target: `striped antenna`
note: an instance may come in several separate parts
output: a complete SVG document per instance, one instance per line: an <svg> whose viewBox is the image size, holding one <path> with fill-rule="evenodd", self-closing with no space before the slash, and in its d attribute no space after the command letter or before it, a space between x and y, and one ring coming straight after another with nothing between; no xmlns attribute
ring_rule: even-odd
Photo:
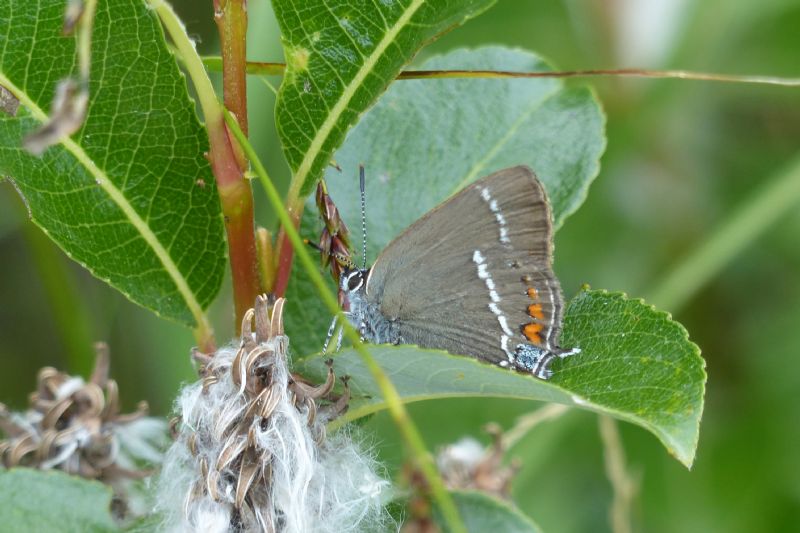
<svg viewBox="0 0 800 533"><path fill-rule="evenodd" d="M362 232L363 248L362 246L363 268L365 270L367 266L367 259L366 255L367 251L366 215L366 205L365 180L365 169L362 163L359 167L360 188L361 202L361 212Z"/></svg>

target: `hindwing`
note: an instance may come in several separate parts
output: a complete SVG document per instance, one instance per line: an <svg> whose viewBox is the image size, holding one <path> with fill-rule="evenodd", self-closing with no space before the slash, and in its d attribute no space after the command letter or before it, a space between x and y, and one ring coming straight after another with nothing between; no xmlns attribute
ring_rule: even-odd
<svg viewBox="0 0 800 533"><path fill-rule="evenodd" d="M560 285L552 270L552 228L550 208L543 186L528 167L519 166L502 170L474 182L419 219L388 245L371 268L366 288L367 299L378 306L382 315L395 324L404 342L470 356L504 365L513 363L517 345L531 344L549 352L557 351L563 307Z"/></svg>

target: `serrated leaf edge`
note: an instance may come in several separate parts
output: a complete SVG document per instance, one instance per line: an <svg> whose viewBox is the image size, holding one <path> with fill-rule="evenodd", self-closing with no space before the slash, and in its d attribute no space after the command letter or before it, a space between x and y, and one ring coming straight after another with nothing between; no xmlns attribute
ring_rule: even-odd
<svg viewBox="0 0 800 533"><path fill-rule="evenodd" d="M73 155L94 178L97 185L101 187L121 210L159 259L181 295L197 324L205 329L210 331L210 325L199 302L190 288L188 283L167 251L141 217L104 172L96 166L94 162L84 150L70 137L65 137L59 143ZM47 114L32 101L25 92L20 89L0 71L0 84L7 88L31 114L39 123L45 123L49 120ZM136 301L130 294L126 293L115 286L119 290L131 300ZM93 269L84 263L78 262L86 268L94 273ZM67 255L73 257L68 251L64 250Z"/></svg>
<svg viewBox="0 0 800 533"><path fill-rule="evenodd" d="M587 286L580 289L574 298L570 300L570 305L575 299L591 293L614 297L619 297L624 301L638 303L659 317L676 326L681 333L681 340L689 344L693 349L693 353L700 361L702 375L701 390L701 400L700 409L697 415L693 433L694 437L688 449L684 449L666 433L662 433L657 427L633 414L626 413L607 408L602 408L604 413L612 413L619 418L634 422L650 429L667 448L669 452L688 468L692 466L699 439L699 430L705 403L705 388L707 381L706 363L700 347L690 339L688 330L678 321L674 319L671 313L659 309L653 304L647 303L643 297L631 297L623 291L609 291L605 289L592 289ZM577 400L585 403L590 408L595 404L573 394L573 401Z"/></svg>

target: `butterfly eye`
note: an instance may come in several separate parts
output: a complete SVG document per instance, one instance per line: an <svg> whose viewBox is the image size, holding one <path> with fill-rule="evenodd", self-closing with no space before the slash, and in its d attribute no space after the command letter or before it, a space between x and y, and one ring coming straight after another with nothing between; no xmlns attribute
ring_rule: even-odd
<svg viewBox="0 0 800 533"><path fill-rule="evenodd" d="M357 290L361 286L362 282L362 277L359 272L355 272L348 278L347 287L348 285L348 290L353 291Z"/></svg>

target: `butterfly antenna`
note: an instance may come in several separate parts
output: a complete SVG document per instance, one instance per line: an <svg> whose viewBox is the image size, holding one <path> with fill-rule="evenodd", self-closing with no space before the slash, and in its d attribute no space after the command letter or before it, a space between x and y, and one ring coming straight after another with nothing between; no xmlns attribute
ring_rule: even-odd
<svg viewBox="0 0 800 533"><path fill-rule="evenodd" d="M367 244L366 221L366 203L365 180L365 169L363 164L359 166L360 189L361 203L362 238L363 242L362 253L363 269L366 269L367 265Z"/></svg>

